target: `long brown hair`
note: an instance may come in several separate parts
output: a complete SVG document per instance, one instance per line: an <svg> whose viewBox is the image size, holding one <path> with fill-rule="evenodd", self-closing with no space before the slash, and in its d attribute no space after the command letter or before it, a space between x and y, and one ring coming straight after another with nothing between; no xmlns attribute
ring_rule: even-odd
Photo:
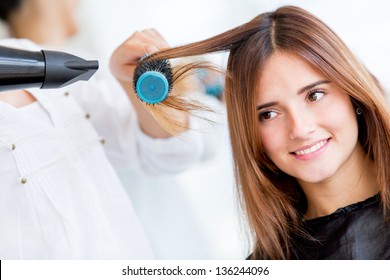
<svg viewBox="0 0 390 280"><path fill-rule="evenodd" d="M359 140L367 155L374 161L378 174L378 183L384 214L387 218L390 208L390 194L388 186L390 182L390 116L384 96L375 80L341 40L332 30L317 18L301 8L286 5L273 12L261 14L245 24L206 40L170 49L157 54L161 58L174 58L226 51L230 52L226 71L225 94L236 179L241 199L254 236L253 258L270 259L287 259L291 257L291 234L299 232L301 221L301 214L305 207L306 199L296 180L279 170L266 156L258 132L258 120L255 100L257 83L263 66L275 51L286 51L291 52L303 58L318 70L344 92L348 94L354 104L363 110L359 122ZM190 64L185 71L195 67Z"/></svg>

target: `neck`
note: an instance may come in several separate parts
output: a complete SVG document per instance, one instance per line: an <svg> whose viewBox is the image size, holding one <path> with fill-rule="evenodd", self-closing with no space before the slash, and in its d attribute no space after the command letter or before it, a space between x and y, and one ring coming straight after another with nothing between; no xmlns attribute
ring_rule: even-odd
<svg viewBox="0 0 390 280"><path fill-rule="evenodd" d="M339 208L364 200L378 193L377 178L374 164L367 156L359 145L346 164L331 177L321 182L315 183L299 182L307 198L308 207L304 217L310 219L331 214Z"/></svg>

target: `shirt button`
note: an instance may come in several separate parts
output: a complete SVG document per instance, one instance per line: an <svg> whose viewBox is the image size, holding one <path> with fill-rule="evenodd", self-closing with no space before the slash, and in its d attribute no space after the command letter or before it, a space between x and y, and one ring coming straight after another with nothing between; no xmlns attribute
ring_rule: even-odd
<svg viewBox="0 0 390 280"><path fill-rule="evenodd" d="M103 144L105 144L105 139L101 138L103 139L100 139L100 143Z"/></svg>
<svg viewBox="0 0 390 280"><path fill-rule="evenodd" d="M14 144L11 145L11 150L15 150L16 149L16 145Z"/></svg>
<svg viewBox="0 0 390 280"><path fill-rule="evenodd" d="M89 119L90 118L90 114L87 113L85 116L86 119Z"/></svg>
<svg viewBox="0 0 390 280"><path fill-rule="evenodd" d="M22 178L21 181L22 184L26 184L27 183L27 179L26 178Z"/></svg>
<svg viewBox="0 0 390 280"><path fill-rule="evenodd" d="M69 96L69 92L65 92L64 94L65 96Z"/></svg>

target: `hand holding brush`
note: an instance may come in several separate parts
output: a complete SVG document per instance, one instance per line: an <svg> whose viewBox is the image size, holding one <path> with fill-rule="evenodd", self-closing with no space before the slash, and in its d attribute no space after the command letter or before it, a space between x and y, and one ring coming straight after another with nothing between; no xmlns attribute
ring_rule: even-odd
<svg viewBox="0 0 390 280"><path fill-rule="evenodd" d="M138 31L131 36L114 51L110 61L110 67L111 71L127 93L137 113L141 129L145 132L153 137L160 138L167 138L180 131L173 131L169 129L170 124L176 127L181 127L184 131L188 126L188 114L185 112L181 112L165 106L150 106L146 105L158 103L164 100L172 88L172 70L168 61L157 61L149 60L145 57L159 51L170 47L159 32L154 29L146 29L148 30ZM139 82L139 87L141 94L136 94L137 82ZM156 92L160 94L157 99L153 96Z"/></svg>

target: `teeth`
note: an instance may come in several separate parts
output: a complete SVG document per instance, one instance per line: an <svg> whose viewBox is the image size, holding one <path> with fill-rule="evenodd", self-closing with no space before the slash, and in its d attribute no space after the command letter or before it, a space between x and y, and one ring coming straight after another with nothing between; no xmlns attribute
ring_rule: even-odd
<svg viewBox="0 0 390 280"><path fill-rule="evenodd" d="M319 149L325 145L327 141L325 140L322 141L313 146L309 148L304 150L300 150L295 152L294 153L298 155L303 155L312 153Z"/></svg>

